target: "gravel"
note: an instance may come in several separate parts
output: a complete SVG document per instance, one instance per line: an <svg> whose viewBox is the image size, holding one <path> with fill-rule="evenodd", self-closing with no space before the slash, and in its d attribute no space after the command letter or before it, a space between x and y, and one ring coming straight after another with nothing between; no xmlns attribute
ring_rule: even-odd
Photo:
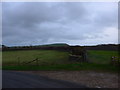
<svg viewBox="0 0 120 90"><path fill-rule="evenodd" d="M80 84L86 85L87 87L94 88L118 88L118 74L116 73L103 72L91 71L23 71L28 73L37 74L42 76L46 76L53 79L64 80L77 83Z"/></svg>

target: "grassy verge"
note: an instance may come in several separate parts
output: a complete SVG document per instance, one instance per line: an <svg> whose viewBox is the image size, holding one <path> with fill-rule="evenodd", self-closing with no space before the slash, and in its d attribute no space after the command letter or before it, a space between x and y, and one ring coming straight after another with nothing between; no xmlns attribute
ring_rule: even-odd
<svg viewBox="0 0 120 90"><path fill-rule="evenodd" d="M52 70L74 70L72 71L81 70L88 70L103 71L114 72L118 72L118 67L112 66L105 64L100 64L86 63L76 63L74 64L64 64L54 65L40 66L3 66L3 68L1 69L6 70L49 70L47 71Z"/></svg>

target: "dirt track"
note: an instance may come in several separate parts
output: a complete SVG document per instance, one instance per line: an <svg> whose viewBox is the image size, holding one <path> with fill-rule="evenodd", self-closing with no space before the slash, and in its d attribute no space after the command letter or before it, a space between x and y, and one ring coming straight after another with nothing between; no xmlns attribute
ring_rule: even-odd
<svg viewBox="0 0 120 90"><path fill-rule="evenodd" d="M118 74L116 73L100 72L90 71L25 71L25 72L41 75L46 76L51 78L60 80L64 80L72 82L74 82L85 85L92 88L118 88Z"/></svg>

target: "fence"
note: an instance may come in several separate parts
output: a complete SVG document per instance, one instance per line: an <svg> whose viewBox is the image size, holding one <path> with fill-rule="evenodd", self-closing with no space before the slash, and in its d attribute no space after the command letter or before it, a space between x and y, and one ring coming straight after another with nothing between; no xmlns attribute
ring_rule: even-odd
<svg viewBox="0 0 120 90"><path fill-rule="evenodd" d="M41 61L37 58L33 60L26 62L24 62L20 63L20 58L18 58L18 65L24 65L29 64L35 62L36 62L37 67L39 65L39 61Z"/></svg>

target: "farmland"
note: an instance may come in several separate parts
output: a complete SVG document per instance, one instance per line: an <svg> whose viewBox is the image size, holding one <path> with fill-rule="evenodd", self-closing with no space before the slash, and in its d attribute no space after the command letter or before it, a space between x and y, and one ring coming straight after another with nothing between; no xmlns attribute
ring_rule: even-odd
<svg viewBox="0 0 120 90"><path fill-rule="evenodd" d="M112 55L113 56L117 56L118 58L118 51L110 51L96 50L88 50L88 58L91 62L99 64L109 64L111 60Z"/></svg>
<svg viewBox="0 0 120 90"><path fill-rule="evenodd" d="M18 61L20 61L19 63L23 64L22 63L31 61L37 58L39 59L39 65L45 65L43 64L47 65L50 64L48 65L55 64L60 64L67 63L68 61L68 52L64 52L52 50L27 50L23 51L6 51L2 53L3 55L3 65L17 65L18 63ZM32 64L33 65L35 65L34 61Z"/></svg>
<svg viewBox="0 0 120 90"><path fill-rule="evenodd" d="M52 50L26 50L22 51L5 51L2 53L3 69L5 69L10 70L8 69L17 70L90 70L104 70L113 71L117 71L117 67L113 66L110 65L111 57L114 56L118 56L118 52L116 51L112 51L90 50L87 51L88 55L87 59L88 58L90 62L88 63L71 62L69 60L69 53L67 52ZM34 62L30 64L26 65L22 64L22 63L31 61L32 60L36 59L37 57L39 60L39 66L36 66L36 63ZM19 67L18 62L18 60L21 65Z"/></svg>

